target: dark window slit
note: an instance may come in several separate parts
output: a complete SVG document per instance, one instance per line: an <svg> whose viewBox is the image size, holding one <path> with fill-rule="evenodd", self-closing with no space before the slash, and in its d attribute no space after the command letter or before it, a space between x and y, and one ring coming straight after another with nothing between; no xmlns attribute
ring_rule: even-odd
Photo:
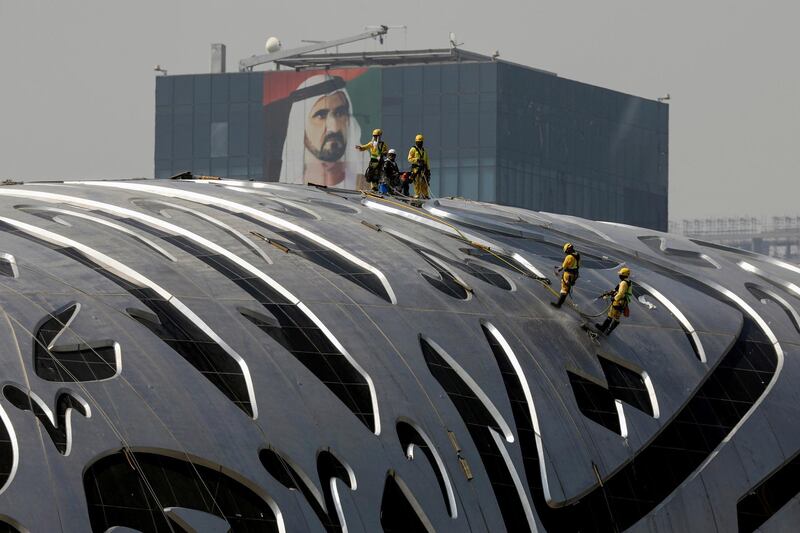
<svg viewBox="0 0 800 533"><path fill-rule="evenodd" d="M420 343L425 360L432 374L447 394L465 424L483 463L502 515L506 528L510 531L517 531L520 524L527 524L527 518L511 475L489 430L490 427L500 434L502 432L482 402L461 378L425 339L420 336Z"/></svg>
<svg viewBox="0 0 800 533"><path fill-rule="evenodd" d="M429 533L416 511L406 497L391 471L386 478L381 502L380 519L384 533Z"/></svg>
<svg viewBox="0 0 800 533"><path fill-rule="evenodd" d="M271 449L264 449L258 454L263 466L274 478L287 488L300 491L319 519L322 526L329 533L337 533L343 530L335 505L330 483L331 479L339 479L347 486L352 489L350 478L348 471L334 455L327 451L321 451L317 457L317 470L324 497L324 507L314 494L313 487L309 486L305 480L310 478L290 464L291 463L276 451Z"/></svg>
<svg viewBox="0 0 800 533"><path fill-rule="evenodd" d="M639 240L643 243L655 253L659 255L671 258L685 263L704 268L720 268L702 254L696 251L676 249L667 247L661 250L662 241L662 237L652 236L639 236Z"/></svg>
<svg viewBox="0 0 800 533"><path fill-rule="evenodd" d="M70 304L48 316L36 330L34 342L34 368L37 376L47 381L60 382L80 382L97 381L111 378L118 373L117 360L117 350L113 341L95 341L87 344L51 346L55 338L64 331L68 322L78 311L78 304Z"/></svg>
<svg viewBox="0 0 800 533"><path fill-rule="evenodd" d="M144 532L172 532L178 529L163 513L165 507L181 507L200 511L220 517L229 523L233 532L278 532L278 525L274 512L267 502L243 484L226 475L217 468L212 468L167 456L142 452L120 451L98 460L87 469L83 477L84 488L92 531L101 533L115 526L132 528Z"/></svg>
<svg viewBox="0 0 800 533"><path fill-rule="evenodd" d="M525 469L537 513L548 531L608 532L627 529L649 513L666 498L693 472L724 439L763 393L775 372L777 357L772 345L752 319L744 317L743 327L736 341L717 367L709 373L706 380L673 419L629 462L578 501L564 507L552 508L544 501L536 444L531 429L532 423L527 410L523 408L522 387L500 346L487 335L499 365L511 403L525 465ZM629 394L642 397L642 391L634 386ZM740 378L743 372L752 373L746 381Z"/></svg>
<svg viewBox="0 0 800 533"><path fill-rule="evenodd" d="M394 233L386 231L388 234L414 251L426 260L431 266L437 270L445 283L450 284L459 284L453 280L449 282L443 279L446 277L452 278L451 274L445 271L427 256L430 256L448 265L489 284L505 290L511 290L511 286L505 277L472 261L467 260L463 261L458 261L428 248L421 246ZM462 286L460 289L453 287L458 294L465 293L460 299L466 299L466 294ZM430 283L434 284L428 276L425 276Z"/></svg>
<svg viewBox="0 0 800 533"><path fill-rule="evenodd" d="M737 502L737 517L739 533L751 533L760 527L773 516L792 499L800 493L800 453L798 453L774 472L770 474Z"/></svg>
<svg viewBox="0 0 800 533"><path fill-rule="evenodd" d="M63 455L67 453L69 446L67 434L67 423L66 414L68 409L74 409L85 417L89 416L89 412L85 409L84 405L68 392L58 394L54 411L56 422L52 422L46 413L42 405L25 391L14 385L8 384L2 388L3 395L9 402L17 408L24 411L31 411L44 428L58 451Z"/></svg>
<svg viewBox="0 0 800 533"><path fill-rule="evenodd" d="M407 453L410 446L421 451L427 460L435 475L446 507L449 515L454 517L454 510L451 505L445 480L446 473L441 470L432 450L426 441L413 425L403 421L398 421L396 425L396 429L400 443L404 453Z"/></svg>
<svg viewBox="0 0 800 533"><path fill-rule="evenodd" d="M238 309L241 314L282 346L310 371L350 409L362 423L373 431L375 427L374 414L370 387L365 378L337 349L313 321L295 306L278 305L273 303L262 303L270 315L242 308Z"/></svg>
<svg viewBox="0 0 800 533"><path fill-rule="evenodd" d="M284 229L265 223L246 214L231 211L214 206L218 209L270 231L291 241L291 243L283 243L293 254L298 255L346 279L390 303L391 299L380 279L373 273L352 262L339 254L325 248L313 241L296 232Z"/></svg>
<svg viewBox="0 0 800 533"><path fill-rule="evenodd" d="M20 237L58 252L95 271L126 291L148 308L158 319L157 323L144 319L141 311L128 312L131 316L153 332L198 370L235 404L249 415L254 416L245 377L240 366L227 352L191 321L178 312L152 289L136 285L100 266L77 249L57 246L23 232ZM0 231L8 231L9 225L0 221Z"/></svg>

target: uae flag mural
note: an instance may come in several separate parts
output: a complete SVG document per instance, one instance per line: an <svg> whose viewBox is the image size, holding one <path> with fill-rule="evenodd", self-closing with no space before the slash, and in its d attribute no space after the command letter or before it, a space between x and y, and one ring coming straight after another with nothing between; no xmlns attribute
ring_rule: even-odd
<svg viewBox="0 0 800 533"><path fill-rule="evenodd" d="M273 71L265 73L263 99L265 123L265 176L267 180L289 183L313 183L334 187L353 189L364 187L363 173L367 163L366 153L355 150L355 145L367 142L371 137L372 130L380 125L382 87L380 69L353 68L304 71Z"/></svg>

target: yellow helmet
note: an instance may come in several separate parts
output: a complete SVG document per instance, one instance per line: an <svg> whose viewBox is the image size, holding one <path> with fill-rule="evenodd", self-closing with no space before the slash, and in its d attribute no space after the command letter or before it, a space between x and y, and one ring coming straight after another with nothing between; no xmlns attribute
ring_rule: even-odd
<svg viewBox="0 0 800 533"><path fill-rule="evenodd" d="M415 142L423 142L424 140L424 138L422 134L417 134L415 138Z"/></svg>
<svg viewBox="0 0 800 533"><path fill-rule="evenodd" d="M377 128L373 130L372 135L375 136L381 136L382 134L382 130L379 128Z"/></svg>
<svg viewBox="0 0 800 533"><path fill-rule="evenodd" d="M566 253L567 253L574 248L572 243L568 242L563 246L563 252Z"/></svg>
<svg viewBox="0 0 800 533"><path fill-rule="evenodd" d="M619 275L623 277L629 277L631 272L629 268L627 267L622 267L618 272Z"/></svg>

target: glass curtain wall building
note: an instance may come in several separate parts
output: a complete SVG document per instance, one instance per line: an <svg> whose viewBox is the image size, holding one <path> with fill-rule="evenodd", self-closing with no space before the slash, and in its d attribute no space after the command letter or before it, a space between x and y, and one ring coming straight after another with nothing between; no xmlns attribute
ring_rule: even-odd
<svg viewBox="0 0 800 533"><path fill-rule="evenodd" d="M401 168L407 166L406 155L417 133L423 133L431 161L431 194L458 197L666 230L668 175L668 105L575 81L551 73L488 58L484 61L425 64L163 76L156 77L156 116L155 177L166 178L184 171L233 178L296 183L320 183L343 188L362 188L366 157L353 146L369 141L373 128L383 128L386 143L397 150Z"/></svg>

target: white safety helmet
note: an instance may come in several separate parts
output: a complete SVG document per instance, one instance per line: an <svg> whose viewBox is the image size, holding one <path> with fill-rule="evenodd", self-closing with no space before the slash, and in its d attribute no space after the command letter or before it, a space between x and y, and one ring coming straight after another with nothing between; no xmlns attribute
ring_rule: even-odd
<svg viewBox="0 0 800 533"><path fill-rule="evenodd" d="M388 154L396 154L396 150L394 149L390 149L388 152Z"/></svg>

